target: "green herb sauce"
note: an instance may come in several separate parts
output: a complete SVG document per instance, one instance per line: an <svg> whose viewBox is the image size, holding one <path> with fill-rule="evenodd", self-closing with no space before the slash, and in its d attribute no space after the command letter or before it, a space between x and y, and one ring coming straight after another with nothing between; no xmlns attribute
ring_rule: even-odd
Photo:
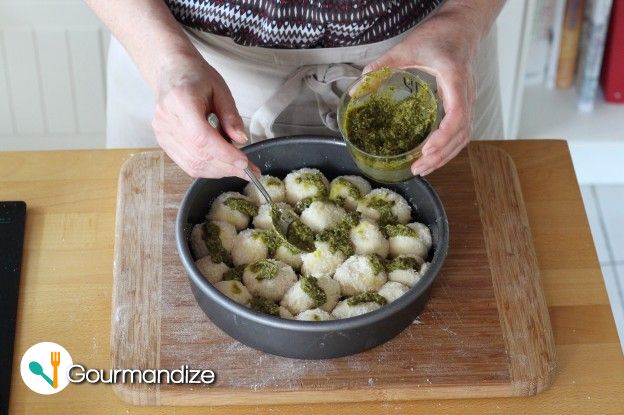
<svg viewBox="0 0 624 415"><path fill-rule="evenodd" d="M231 284L231 290L233 294L237 294L237 295L242 293L242 291L237 283L233 281Z"/></svg>
<svg viewBox="0 0 624 415"><path fill-rule="evenodd" d="M350 237L350 230L358 224L360 219L360 212L351 212L338 224L333 228L329 228L316 235L317 240L328 244L331 252L335 254L338 250L348 257L354 254L354 247Z"/></svg>
<svg viewBox="0 0 624 415"><path fill-rule="evenodd" d="M378 220L380 224L389 224L396 223L398 219L392 210L395 204L395 200L389 200L378 194L373 194L375 195L365 197L365 204L366 206L375 210L380 214L379 220Z"/></svg>
<svg viewBox="0 0 624 415"><path fill-rule="evenodd" d="M385 268L382 260L379 256L375 254L372 254L367 256L369 263L374 274L374 275L378 275L380 273L385 271Z"/></svg>
<svg viewBox="0 0 624 415"><path fill-rule="evenodd" d="M367 292L359 294L349 298L346 303L350 306L354 306L363 303L373 302L378 304L381 306L387 304L387 300L382 296L376 292Z"/></svg>
<svg viewBox="0 0 624 415"><path fill-rule="evenodd" d="M307 197L302 199L295 204L295 211L299 214L300 214L312 204L313 202L318 201L325 201L326 199L325 197L319 196L310 196L312 197Z"/></svg>
<svg viewBox="0 0 624 415"><path fill-rule="evenodd" d="M223 280L227 281L230 280L235 280L241 282L242 282L242 277L245 267L245 265L240 265L233 268L228 269L223 275Z"/></svg>
<svg viewBox="0 0 624 415"><path fill-rule="evenodd" d="M279 306L274 302L263 297L256 296L251 299L250 304L250 308L256 311L267 314L275 316L279 316Z"/></svg>
<svg viewBox="0 0 624 415"><path fill-rule="evenodd" d="M416 259L412 257L399 257L394 259L387 262L386 267L387 272L391 272L397 270L411 270L409 269L419 270L422 264Z"/></svg>
<svg viewBox="0 0 624 415"><path fill-rule="evenodd" d="M324 304L327 300L327 295L319 285L317 279L313 277L308 277L302 276L300 280L301 288L315 303L315 307L318 307Z"/></svg>
<svg viewBox="0 0 624 415"><path fill-rule="evenodd" d="M223 201L224 205L234 210L244 214L250 217L256 216L258 213L258 207L251 202L245 199L237 197L231 197Z"/></svg>
<svg viewBox="0 0 624 415"><path fill-rule="evenodd" d="M263 185L266 187L279 187L283 184L281 180L277 178L272 176L269 176L263 179Z"/></svg>
<svg viewBox="0 0 624 415"><path fill-rule="evenodd" d="M253 239L260 240L268 249L270 255L274 255L275 251L279 248L280 245L284 244L283 238L279 234L276 230L272 229L262 230L254 233L252 237Z"/></svg>
<svg viewBox="0 0 624 415"><path fill-rule="evenodd" d="M346 179L342 177L336 179L332 185L330 190L329 199L343 205L345 200L344 192L342 191L346 190L347 195L355 201L359 200L362 196L360 190L353 183Z"/></svg>
<svg viewBox="0 0 624 415"><path fill-rule="evenodd" d="M328 194L328 190L321 174L317 172L305 172L300 174L295 178L295 183L302 184L306 187L313 187L317 189L315 196L327 198Z"/></svg>
<svg viewBox="0 0 624 415"><path fill-rule="evenodd" d="M418 238L419 236L418 232L412 228L406 225L400 224L389 224L384 227L385 233L390 237L404 236L407 237Z"/></svg>
<svg viewBox="0 0 624 415"><path fill-rule="evenodd" d="M274 279L277 275L280 269L279 265L272 261L267 259L263 259L255 262L249 265L248 269L255 274L256 274L255 278L259 281L267 279Z"/></svg>
<svg viewBox="0 0 624 415"><path fill-rule="evenodd" d="M311 252L315 250L314 241L314 232L306 225L298 219L297 219L289 225L286 234L286 238L289 244L297 248L301 248L307 252Z"/></svg>
<svg viewBox="0 0 624 415"><path fill-rule="evenodd" d="M211 222L207 221L202 225L203 233L202 237L209 253L211 259L213 263L222 263L231 264L232 260L230 253L223 247L220 237L220 230L219 226Z"/></svg>
<svg viewBox="0 0 624 415"><path fill-rule="evenodd" d="M348 138L356 147L369 154L377 156L396 156L414 149L428 136L434 125L437 114L437 105L430 88L424 83L416 83L417 87L415 91L403 99L397 99L393 96L395 91L392 87L379 92L375 91L371 93L360 102L356 98L348 103L343 120L343 128ZM371 76L377 75L373 72Z"/></svg>

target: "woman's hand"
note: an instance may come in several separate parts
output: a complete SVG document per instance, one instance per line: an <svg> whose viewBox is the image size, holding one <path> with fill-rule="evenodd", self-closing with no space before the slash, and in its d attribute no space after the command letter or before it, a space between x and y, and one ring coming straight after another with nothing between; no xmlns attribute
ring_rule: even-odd
<svg viewBox="0 0 624 415"><path fill-rule="evenodd" d="M237 143L243 144L247 142L242 120L237 110L229 89L221 76L197 54L169 56L161 69L157 87L157 103L152 124L158 143L174 162L192 177L217 178L228 176L236 176L246 179L247 177L243 170L247 165L259 175L259 169L251 164L244 153L228 142L207 120L209 114L213 113L218 117L221 127L227 136Z"/></svg>
<svg viewBox="0 0 624 415"><path fill-rule="evenodd" d="M482 2L474 1L468 6L460 2L447 1L433 16L416 28L399 44L364 69L365 72L386 66L403 69L410 68L418 68L435 76L445 111L445 115L438 130L434 131L422 150L422 157L412 164L412 174L425 176L450 161L471 140L471 128L473 113L473 105L476 95L476 58L481 38L487 33L498 10L491 19L484 19L488 15L476 6ZM488 1L490 8L496 3Z"/></svg>

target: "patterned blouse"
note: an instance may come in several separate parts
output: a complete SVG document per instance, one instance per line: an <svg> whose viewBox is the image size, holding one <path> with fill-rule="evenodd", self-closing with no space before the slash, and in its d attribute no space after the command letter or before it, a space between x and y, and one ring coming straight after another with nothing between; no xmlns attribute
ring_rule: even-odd
<svg viewBox="0 0 624 415"><path fill-rule="evenodd" d="M323 48L353 46L377 42L397 35L411 28L432 12L443 0L230 0L165 0L177 20L188 27L232 38L237 43L244 45L277 48Z"/></svg>

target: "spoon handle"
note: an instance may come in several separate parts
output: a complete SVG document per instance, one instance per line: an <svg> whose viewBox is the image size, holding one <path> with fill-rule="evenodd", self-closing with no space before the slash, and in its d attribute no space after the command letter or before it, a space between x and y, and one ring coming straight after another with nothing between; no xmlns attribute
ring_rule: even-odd
<svg viewBox="0 0 624 415"><path fill-rule="evenodd" d="M266 200L268 204L273 204L273 202L270 196L262 184L248 167L247 166L244 170L250 180L262 194Z"/></svg>

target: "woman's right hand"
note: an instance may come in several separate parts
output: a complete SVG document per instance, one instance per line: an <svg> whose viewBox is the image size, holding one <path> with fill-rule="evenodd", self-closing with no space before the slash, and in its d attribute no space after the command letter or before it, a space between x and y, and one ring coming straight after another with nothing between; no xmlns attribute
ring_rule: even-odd
<svg viewBox="0 0 624 415"><path fill-rule="evenodd" d="M197 54L189 55L168 56L166 62L161 69L157 89L157 101L152 126L159 144L172 160L189 175L196 178L220 178L226 176L236 176L247 179L243 170L247 165L259 176L260 170L249 162L245 154L230 143L206 120L212 112L218 117L221 127L227 136L237 143L243 144L247 142L242 120L237 110L231 93L222 77Z"/></svg>

